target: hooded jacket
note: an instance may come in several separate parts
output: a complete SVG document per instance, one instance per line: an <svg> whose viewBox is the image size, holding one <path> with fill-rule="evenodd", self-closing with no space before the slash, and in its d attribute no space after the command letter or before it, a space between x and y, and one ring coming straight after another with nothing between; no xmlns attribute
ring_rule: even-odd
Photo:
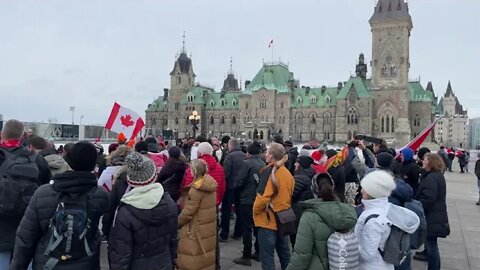
<svg viewBox="0 0 480 270"><path fill-rule="evenodd" d="M95 176L92 172L68 171L62 174L59 174L53 177L52 184L46 184L37 189L33 196L17 231L15 243L15 248L10 269L26 269L32 259L33 269L42 269L48 258L44 254L46 248L49 240L46 236L50 220L54 214L59 201L59 193L69 197L73 200L83 194L89 193L87 201L87 215L91 222L90 228L87 232L87 239L91 250L94 255L73 261L59 262L54 269L61 270L65 269L72 270L83 270L85 269L100 270L100 236L98 227L100 218L107 209L108 205L108 195L103 189L97 186L97 181Z"/></svg>
<svg viewBox="0 0 480 270"><path fill-rule="evenodd" d="M215 269L217 226L216 192L218 184L209 174L203 177L198 179L190 185L185 206L178 217L179 233L179 237L177 257L177 269Z"/></svg>
<svg viewBox="0 0 480 270"><path fill-rule="evenodd" d="M52 176L62 173L72 169L70 167L64 159L64 158L59 155L55 154L51 154L44 157L45 160L48 164Z"/></svg>
<svg viewBox="0 0 480 270"><path fill-rule="evenodd" d="M331 201L325 202L321 199L313 199L300 203L305 210L301 218L296 237L296 243L290 263L287 269L292 270L298 269L329 270L328 259L328 254L327 243L328 239L333 232L331 229L338 231L345 231L352 230L355 226L357 219L355 211L352 206L336 201Z"/></svg>
<svg viewBox="0 0 480 270"><path fill-rule="evenodd" d="M157 182L161 183L165 190L175 202L179 199L180 193L180 187L182 183L187 166L187 164L182 160L170 157L165 163L164 167L162 169L159 173L157 178Z"/></svg>
<svg viewBox="0 0 480 270"><path fill-rule="evenodd" d="M411 186L415 194L418 188L419 182L420 169L416 163L413 157L414 155L413 151L409 148L406 148L401 150L402 155L404 159L401 165L400 170L400 174L403 180Z"/></svg>
<svg viewBox="0 0 480 270"><path fill-rule="evenodd" d="M173 269L176 256L177 242L177 230L178 226L177 215L177 208L176 204L164 190L161 184L154 183L149 185L135 188L123 195L114 224L111 230L109 242L108 256L111 269Z"/></svg>
<svg viewBox="0 0 480 270"><path fill-rule="evenodd" d="M407 233L414 233L418 227L420 222L418 216L413 212L405 208L390 204L387 197L362 201L365 209L360 216L355 227L355 233L358 239L360 256L359 261L359 270L393 270L394 266L385 262L382 257L378 249L383 250L391 230L389 223L393 224ZM370 216L375 214L380 215L376 218L371 218L366 225L365 220Z"/></svg>
<svg viewBox="0 0 480 270"><path fill-rule="evenodd" d="M218 184L216 193L217 195L217 206L221 204L226 188L226 184L224 170L222 166L217 162L213 156L204 154L198 158L203 160L207 163L208 173ZM191 172L190 168L186 168L185 175L182 186L185 187L189 186L194 180Z"/></svg>

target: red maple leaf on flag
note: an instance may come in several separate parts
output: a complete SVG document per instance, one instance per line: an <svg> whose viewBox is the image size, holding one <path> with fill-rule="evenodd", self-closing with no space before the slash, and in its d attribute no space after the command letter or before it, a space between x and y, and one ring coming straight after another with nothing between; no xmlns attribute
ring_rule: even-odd
<svg viewBox="0 0 480 270"><path fill-rule="evenodd" d="M126 116L121 116L120 118L121 124L127 128L133 125L134 125L134 121L133 121L131 116L129 115L124 115Z"/></svg>

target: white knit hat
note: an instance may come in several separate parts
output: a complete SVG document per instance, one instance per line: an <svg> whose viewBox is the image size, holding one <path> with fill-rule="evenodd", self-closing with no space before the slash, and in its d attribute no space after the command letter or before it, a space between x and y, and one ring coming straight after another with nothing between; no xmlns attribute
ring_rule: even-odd
<svg viewBox="0 0 480 270"><path fill-rule="evenodd" d="M381 170L376 170L365 175L365 177L361 181L361 186L371 197L375 198L379 198L386 197L390 196L392 192L396 186L393 176L389 173Z"/></svg>
<svg viewBox="0 0 480 270"><path fill-rule="evenodd" d="M198 154L198 156L204 155L204 154L208 155L212 155L213 151L213 147L207 142L203 142L199 144L197 148Z"/></svg>

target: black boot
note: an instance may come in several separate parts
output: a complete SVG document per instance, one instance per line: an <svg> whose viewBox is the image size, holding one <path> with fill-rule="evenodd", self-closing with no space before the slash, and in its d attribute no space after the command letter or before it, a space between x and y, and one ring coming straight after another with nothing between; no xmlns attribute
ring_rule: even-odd
<svg viewBox="0 0 480 270"><path fill-rule="evenodd" d="M247 256L243 256L239 258L233 260L234 263L237 264L246 266L250 266L252 265L251 261L251 257Z"/></svg>
<svg viewBox="0 0 480 270"><path fill-rule="evenodd" d="M257 250L256 252L252 254L251 258L256 261L260 262L259 252Z"/></svg>

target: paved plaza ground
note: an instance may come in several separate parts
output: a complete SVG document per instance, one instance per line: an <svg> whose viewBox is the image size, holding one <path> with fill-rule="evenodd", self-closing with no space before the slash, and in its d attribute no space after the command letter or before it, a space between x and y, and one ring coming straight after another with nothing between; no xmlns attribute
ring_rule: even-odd
<svg viewBox="0 0 480 270"><path fill-rule="evenodd" d="M460 174L458 166L456 162L453 168L455 172L446 172L447 186L447 199L449 220L451 228L451 233L449 237L445 239L439 239L440 252L442 260L442 270L472 270L480 269L480 206L474 205L478 198L478 194L477 181L473 173L474 161L469 163L470 173ZM260 263L253 261L252 267L235 265L232 260L240 256L242 248L241 240L230 240L227 244L222 243L220 247L221 253L221 263L222 269L234 270L241 269L261 269ZM412 260L412 270L424 270L426 266L425 263ZM108 265L105 245L102 248L102 269L108 269ZM279 266L277 259L277 268L280 269Z"/></svg>

